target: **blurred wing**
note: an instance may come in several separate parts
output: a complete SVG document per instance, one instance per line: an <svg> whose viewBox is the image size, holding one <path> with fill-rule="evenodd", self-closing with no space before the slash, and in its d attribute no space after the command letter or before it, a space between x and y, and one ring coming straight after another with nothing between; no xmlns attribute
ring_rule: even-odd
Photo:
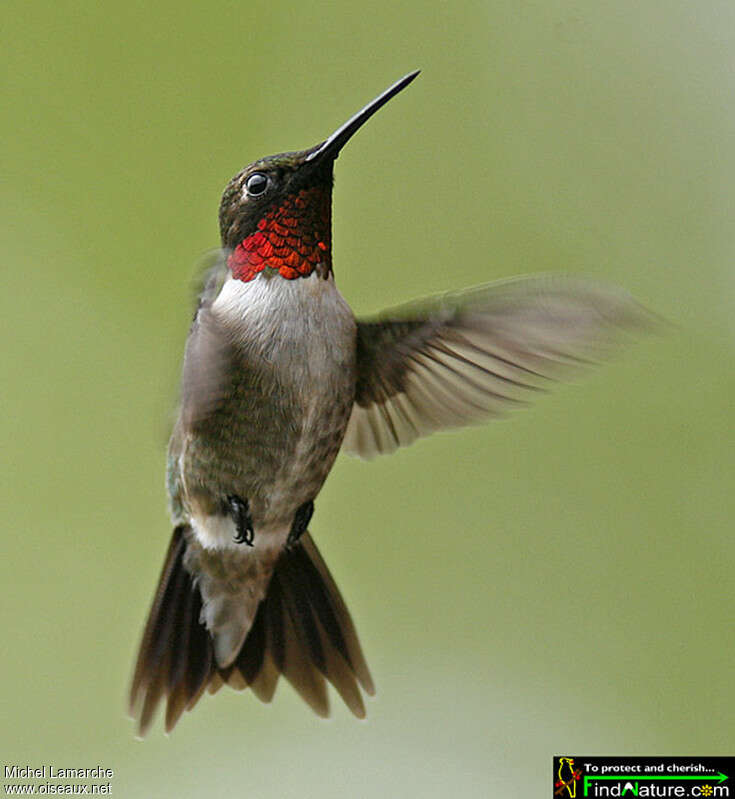
<svg viewBox="0 0 735 799"><path fill-rule="evenodd" d="M228 272L223 251L214 251L209 258L209 267L205 273L197 308L187 341L182 376L182 418L185 425L189 427L206 418L217 406L223 394L228 388L234 350L225 330L211 312L211 306L221 289Z"/></svg>
<svg viewBox="0 0 735 799"><path fill-rule="evenodd" d="M376 320L358 322L356 398L344 442L345 451L367 458L390 452L436 430L481 421L523 404L549 380L567 377L581 367L610 356L624 334L651 328L654 317L622 290L576 279L554 276L539 276L490 284L459 294L433 298L386 312Z"/></svg>

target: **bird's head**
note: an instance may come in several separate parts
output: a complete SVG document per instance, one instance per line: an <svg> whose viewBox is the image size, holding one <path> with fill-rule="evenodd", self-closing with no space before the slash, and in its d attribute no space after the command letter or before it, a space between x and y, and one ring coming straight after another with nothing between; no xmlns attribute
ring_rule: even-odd
<svg viewBox="0 0 735 799"><path fill-rule="evenodd" d="M308 276L315 270L326 278L331 271L331 198L334 162L343 146L374 113L405 87L419 74L416 70L398 81L362 109L324 141L307 150L280 154L260 159L246 167L233 177L224 191L220 207L220 229L223 246L228 253L228 265L234 277L247 282L268 267L288 280Z"/></svg>

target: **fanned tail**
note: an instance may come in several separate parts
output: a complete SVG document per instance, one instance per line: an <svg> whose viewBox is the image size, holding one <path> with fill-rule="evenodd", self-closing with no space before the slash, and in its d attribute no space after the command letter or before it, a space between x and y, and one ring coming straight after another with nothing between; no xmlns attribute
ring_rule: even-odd
<svg viewBox="0 0 735 799"><path fill-rule="evenodd" d="M211 636L200 620L202 601L196 582L184 566L188 526L180 525L174 531L143 636L130 691L130 714L137 720L140 737L147 733L161 699L166 699L165 731L172 730L183 712L192 708L206 689L212 694L225 683L240 691L248 686L261 701L270 702L281 673L319 716L329 715L327 682L331 683L356 717L366 716L361 690L373 695L374 688L350 614L325 564L308 533L304 533L296 545L283 550L276 563L265 599L261 602L251 628L233 664L223 669L216 665Z"/></svg>

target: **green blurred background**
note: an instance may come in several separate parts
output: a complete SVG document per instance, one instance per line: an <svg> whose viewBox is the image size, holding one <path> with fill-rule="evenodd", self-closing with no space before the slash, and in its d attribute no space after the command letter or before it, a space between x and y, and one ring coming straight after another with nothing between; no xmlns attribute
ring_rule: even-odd
<svg viewBox="0 0 735 799"><path fill-rule="evenodd" d="M5 763L112 767L114 796L539 797L550 795L551 754L724 754L733 749L733 444L735 256L735 8L730 2L680 0L377 2L16 2L3 3L2 176L2 363L3 651L0 750ZM328 722L315 718L284 682L270 707L227 690L203 701L167 739L158 724L142 744L124 713L131 664L169 536L163 489L164 449L191 306L191 280L199 253L218 243L216 217L220 191L233 173L256 156L313 145L396 78L417 66L423 75L363 129L337 162L334 222L335 272L342 291L359 314L428 293L532 271L574 271L622 285L678 326L665 336L644 341L615 363L503 423L434 437L372 464L341 457L320 498L312 531L353 612L379 690L361 723L336 700Z"/></svg>

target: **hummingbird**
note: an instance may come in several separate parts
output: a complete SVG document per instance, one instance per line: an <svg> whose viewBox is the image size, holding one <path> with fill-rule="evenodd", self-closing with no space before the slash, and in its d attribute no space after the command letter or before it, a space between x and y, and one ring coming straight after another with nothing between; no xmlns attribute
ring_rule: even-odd
<svg viewBox="0 0 735 799"><path fill-rule="evenodd" d="M206 690L212 694L225 684L237 689L249 688L261 701L271 701L281 674L319 716L329 714L328 683L357 717L365 717L364 694L374 694L374 686L350 613L308 530L317 497L340 450L366 458L390 452L436 430L480 422L526 403L550 384L611 353L624 336L645 327L650 315L623 290L583 279L552 275L511 279L405 305L368 319L357 319L336 286L332 258L331 212L334 163L344 146L371 116L417 77L418 69L397 81L323 141L309 149L261 158L238 172L225 188L219 210L221 249L205 279L183 357L180 407L168 447L167 485L173 533L141 643L130 691L130 711L143 737L163 700L167 733Z"/></svg>

